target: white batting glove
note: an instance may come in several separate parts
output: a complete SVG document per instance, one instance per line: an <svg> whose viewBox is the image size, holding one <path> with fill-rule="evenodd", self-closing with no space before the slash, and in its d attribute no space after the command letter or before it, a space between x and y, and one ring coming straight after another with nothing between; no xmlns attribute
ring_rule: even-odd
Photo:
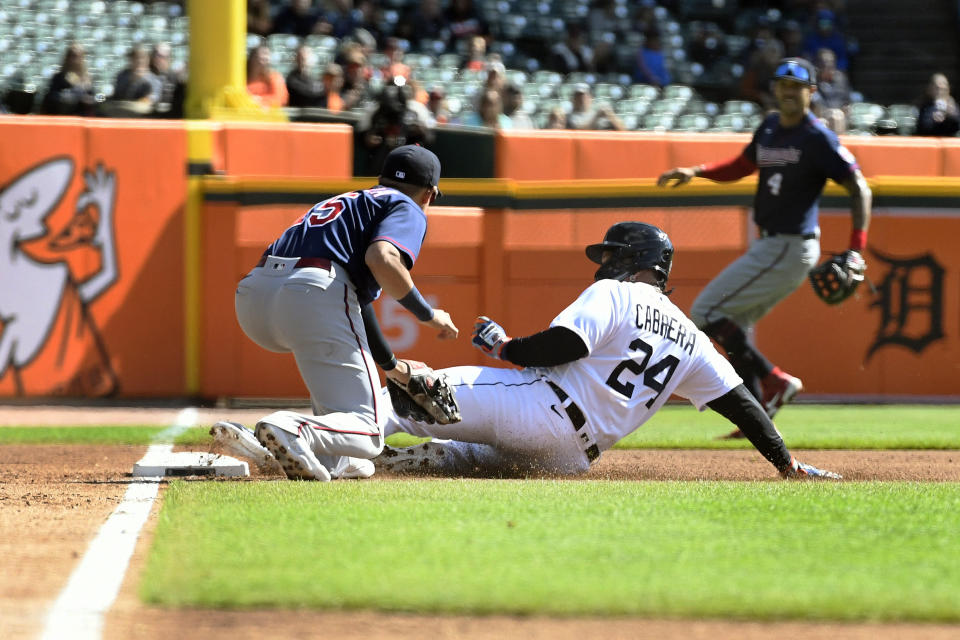
<svg viewBox="0 0 960 640"><path fill-rule="evenodd" d="M497 359L502 359L502 351L504 347L511 339L500 325L485 316L479 316L474 326L472 344L483 351L487 355Z"/></svg>

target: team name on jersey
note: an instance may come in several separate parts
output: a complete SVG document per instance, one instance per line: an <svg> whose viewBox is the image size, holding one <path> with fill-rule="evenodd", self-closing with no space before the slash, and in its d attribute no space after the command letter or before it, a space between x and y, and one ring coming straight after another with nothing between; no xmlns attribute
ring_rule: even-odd
<svg viewBox="0 0 960 640"><path fill-rule="evenodd" d="M757 165L761 167L770 166L783 166L789 164L795 164L799 162L802 154L802 150L791 147L783 148L771 147L757 146Z"/></svg>
<svg viewBox="0 0 960 640"><path fill-rule="evenodd" d="M698 332L690 332L684 322L671 315L664 313L658 308L636 304L636 328L650 332L675 343L685 352L692 356Z"/></svg>

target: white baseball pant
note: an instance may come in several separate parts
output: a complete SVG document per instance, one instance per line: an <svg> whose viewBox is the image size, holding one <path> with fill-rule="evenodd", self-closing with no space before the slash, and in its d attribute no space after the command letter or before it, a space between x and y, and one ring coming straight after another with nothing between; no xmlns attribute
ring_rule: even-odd
<svg viewBox="0 0 960 640"><path fill-rule="evenodd" d="M539 473L578 474L588 471L591 462L586 451L597 444L591 433L590 419L577 431L556 393L551 389L545 376L533 369L520 370L503 368L460 366L441 370L455 390L463 420L451 425L429 424L400 418L391 410L386 415L385 436L400 431L416 436L436 438L443 452L442 456L425 458L424 466L434 471L451 474L522 475ZM389 397L385 389L381 395L385 402Z"/></svg>

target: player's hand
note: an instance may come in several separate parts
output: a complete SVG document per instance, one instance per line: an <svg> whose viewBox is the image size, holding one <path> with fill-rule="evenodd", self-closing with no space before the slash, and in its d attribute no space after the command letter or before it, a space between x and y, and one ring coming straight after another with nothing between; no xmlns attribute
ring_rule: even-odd
<svg viewBox="0 0 960 640"><path fill-rule="evenodd" d="M427 366L423 362L406 359L398 359L396 367L383 375L404 387L409 382L412 370L425 368Z"/></svg>
<svg viewBox="0 0 960 640"><path fill-rule="evenodd" d="M441 309L434 309L434 316L431 320L424 322L424 324L439 331L438 338L443 339L454 339L458 336L459 331L452 321L449 314L445 311Z"/></svg>
<svg viewBox="0 0 960 640"><path fill-rule="evenodd" d="M674 188L680 186L689 182L692 178L696 176L695 168L678 167L667 171L660 175L657 181L657 186L663 187L668 185L671 180L675 180Z"/></svg>
<svg viewBox="0 0 960 640"><path fill-rule="evenodd" d="M791 462L789 466L780 473L784 478L791 479L809 480L828 479L838 480L843 479L841 475L837 473L820 469L808 464L801 463L791 456Z"/></svg>
<svg viewBox="0 0 960 640"><path fill-rule="evenodd" d="M500 325L485 316L479 316L474 326L472 341L473 345L480 349L486 354L494 358L501 359L503 347L511 340Z"/></svg>

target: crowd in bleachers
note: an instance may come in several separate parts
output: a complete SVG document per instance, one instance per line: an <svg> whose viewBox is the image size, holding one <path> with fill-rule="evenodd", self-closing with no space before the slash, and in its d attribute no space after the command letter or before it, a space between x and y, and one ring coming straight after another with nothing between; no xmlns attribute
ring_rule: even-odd
<svg viewBox="0 0 960 640"><path fill-rule="evenodd" d="M264 107L288 108L294 118L304 108L356 115L357 126L370 142L396 134L397 127L429 130L437 124L506 128L575 128L627 130L750 131L773 105L769 80L777 61L786 56L802 56L816 62L820 76L814 111L839 133L948 134L958 118L945 76L932 81L927 116L922 113L924 98L886 107L872 103L850 86L850 71L856 64L857 44L846 36L842 0L248 0L248 91ZM0 69L4 82L4 108L9 112L125 116L182 117L189 29L183 1L83 0L0 0Z"/></svg>

